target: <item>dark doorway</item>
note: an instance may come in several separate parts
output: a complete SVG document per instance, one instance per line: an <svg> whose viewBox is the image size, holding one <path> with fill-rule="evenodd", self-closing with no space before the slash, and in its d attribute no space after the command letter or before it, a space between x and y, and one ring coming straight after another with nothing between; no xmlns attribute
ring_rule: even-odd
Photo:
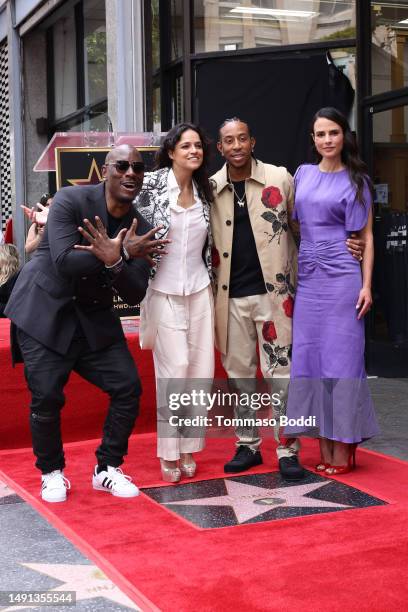
<svg viewBox="0 0 408 612"><path fill-rule="evenodd" d="M397 105L391 101L388 108L373 105L372 110L372 172L375 187L374 222L375 258L373 285L373 295L374 301L368 329L368 369L371 374L396 377L408 376L408 185L408 143L406 129L408 122L408 105Z"/></svg>
<svg viewBox="0 0 408 612"><path fill-rule="evenodd" d="M211 137L216 141L218 126L228 117L238 116L249 123L257 140L255 152L256 156L263 161L287 167L293 173L298 165L307 160L310 146L310 123L315 111L324 106L335 106L348 115L353 102L354 92L346 76L331 63L325 50L313 53L300 52L282 55L272 54L253 55L248 57L210 59L195 64L194 120L207 130ZM214 170L220 165L217 159L214 164Z"/></svg>

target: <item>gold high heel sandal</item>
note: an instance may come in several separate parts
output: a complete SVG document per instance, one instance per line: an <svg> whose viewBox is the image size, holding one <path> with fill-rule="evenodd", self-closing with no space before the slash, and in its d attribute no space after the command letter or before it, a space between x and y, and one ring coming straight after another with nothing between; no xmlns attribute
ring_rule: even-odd
<svg viewBox="0 0 408 612"><path fill-rule="evenodd" d="M179 467L167 467L163 465L162 461L160 461L162 479L166 482L173 483L179 482L181 478L181 471Z"/></svg>
<svg viewBox="0 0 408 612"><path fill-rule="evenodd" d="M180 467L181 473L185 476L189 478L193 478L195 475L197 466L195 462L193 461L194 462L188 464L186 463L182 463L180 459Z"/></svg>

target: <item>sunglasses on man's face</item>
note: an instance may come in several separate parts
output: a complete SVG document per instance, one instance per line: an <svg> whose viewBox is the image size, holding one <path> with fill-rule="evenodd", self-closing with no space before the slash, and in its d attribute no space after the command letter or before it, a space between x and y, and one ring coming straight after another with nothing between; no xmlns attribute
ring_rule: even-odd
<svg viewBox="0 0 408 612"><path fill-rule="evenodd" d="M106 165L112 165L115 167L116 171L120 173L124 173L128 171L130 166L135 174L139 174L144 172L144 162L130 162L126 160L117 160L119 161L107 163Z"/></svg>

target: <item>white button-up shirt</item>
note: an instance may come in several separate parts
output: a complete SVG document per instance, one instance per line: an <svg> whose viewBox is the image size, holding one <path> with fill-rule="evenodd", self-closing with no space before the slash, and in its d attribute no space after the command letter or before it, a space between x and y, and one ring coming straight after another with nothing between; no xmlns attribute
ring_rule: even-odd
<svg viewBox="0 0 408 612"><path fill-rule="evenodd" d="M204 289L210 282L208 272L202 256L203 248L207 238L207 228L203 212L203 205L193 182L194 204L186 209L177 204L180 191L173 170L170 168L167 185L169 197L170 215L170 228L167 236L172 242L165 247L169 254L162 256L155 276L151 285L154 290L173 295L190 295Z"/></svg>

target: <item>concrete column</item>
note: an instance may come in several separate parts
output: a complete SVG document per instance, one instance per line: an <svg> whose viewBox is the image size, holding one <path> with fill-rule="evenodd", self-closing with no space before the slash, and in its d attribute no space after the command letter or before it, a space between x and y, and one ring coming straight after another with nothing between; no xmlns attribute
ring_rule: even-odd
<svg viewBox="0 0 408 612"><path fill-rule="evenodd" d="M14 242L18 248L22 261L24 259L25 225L24 214L20 206L25 200L24 177L25 173L24 162L24 140L22 111L23 107L22 96L22 66L21 43L18 32L15 28L15 9L14 2L7 3L8 56L9 62L10 130L11 170L12 208Z"/></svg>
<svg viewBox="0 0 408 612"><path fill-rule="evenodd" d="M48 191L48 172L33 172L33 167L48 144L47 135L38 135L36 125L36 120L43 117L47 118L47 80L45 31L37 28L23 37L24 87L24 122L25 144L25 173L26 179L25 184L26 200L29 205L35 205L42 193Z"/></svg>
<svg viewBox="0 0 408 612"><path fill-rule="evenodd" d="M144 64L143 11L142 0L106 0L107 65L108 99L108 111L114 131L143 132L145 119Z"/></svg>

